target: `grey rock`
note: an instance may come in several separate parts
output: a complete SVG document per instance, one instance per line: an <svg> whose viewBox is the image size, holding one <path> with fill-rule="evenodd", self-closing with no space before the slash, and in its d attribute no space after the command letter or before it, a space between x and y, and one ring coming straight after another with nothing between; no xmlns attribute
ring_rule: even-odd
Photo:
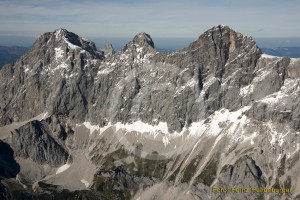
<svg viewBox="0 0 300 200"><path fill-rule="evenodd" d="M69 156L68 151L64 147L62 143L60 138L64 138L66 134L67 134L63 128L60 128L60 130L54 130L53 133L58 133L52 136L50 130L51 128L46 121L38 122L40 121L33 121L29 123L12 132L10 138L8 142L14 150L14 157L20 157L25 159L29 158L33 161L41 165L48 164L53 167L58 167L66 163Z"/></svg>
<svg viewBox="0 0 300 200"><path fill-rule="evenodd" d="M115 51L112 45L113 44L105 44L104 47L100 48L100 50L103 54L105 57L109 57L115 54Z"/></svg>
<svg viewBox="0 0 300 200"><path fill-rule="evenodd" d="M216 192L215 198L221 197L223 199L228 198L226 199L234 198L238 199L249 198L264 198L264 192L259 192L259 188L260 189L266 188L265 177L262 176L263 174L260 168L256 164L254 160L248 156L244 156L237 160L234 165L224 166L219 176L218 183L211 187L216 188L225 188L227 192Z"/></svg>
<svg viewBox="0 0 300 200"><path fill-rule="evenodd" d="M191 122L203 119L223 106L231 110L239 108L241 100L240 98L230 99L237 94L239 88L250 83L253 78L253 70L261 52L252 39L235 32L226 26L217 26L206 32L188 47L180 51L169 54L155 53L154 44L150 36L145 33L138 34L118 53L111 57L105 62L101 62L101 57L94 48L93 44L82 39L77 36L62 29L43 35L35 44L30 52L16 66L20 71L30 60L29 68L34 74L18 72L21 80L26 79L19 89L10 92L5 89L7 83L2 85L2 92L8 93L3 101L2 118L2 123L8 120L20 120L33 117L35 113L41 113L45 108L52 113L63 113L79 122L86 120L95 122L102 125L112 121L133 121L135 115L150 125L155 118L168 122L170 131L179 131ZM212 85L208 87L204 93L203 98L198 96L203 90L203 83L214 77L217 78ZM14 113L9 107L13 105L18 107L23 104L23 108L34 107L30 111ZM226 78L229 83L221 90L220 85ZM16 99L11 98L15 92L20 93L21 97ZM121 83L125 84L122 90L115 86ZM36 102L31 106L29 100L33 97ZM164 65L169 65L170 70L164 71ZM76 48L70 49L68 42L72 43ZM57 57L57 47L63 51ZM36 66L36 57L40 58L40 64ZM143 110L152 110L153 114L143 112ZM149 70L153 70L154 77L149 75ZM61 61L65 62L66 70L61 65ZM230 77L237 70L239 75ZM50 71L56 75L49 77ZM98 59L91 63L90 59ZM123 113L118 111L124 107ZM7 114L4 110L10 110ZM58 57L58 61L54 59Z"/></svg>
<svg viewBox="0 0 300 200"><path fill-rule="evenodd" d="M186 48L170 53L158 53L150 36L145 33L138 34L118 52L114 53L111 44L98 51L93 43L63 29L42 35L35 43L30 51L20 58L15 64L7 65L0 71L0 130L7 130L18 122L29 120L25 125L12 131L11 136L5 140L12 148L16 157L30 159L39 164L47 163L53 167L64 165L72 154L82 154L101 170L98 177L101 187L109 188L109 194L116 199L122 199L121 193L133 198L137 191L147 199L168 197L179 198L190 193L199 199L236 198L231 194L220 194L208 193L216 183L226 187L269 187L281 185L292 188L298 188L297 183L291 179L292 175L298 173L299 165L299 140L298 133L300 129L299 84L299 59L272 57L264 55L251 37L247 37L225 26L219 25L208 30ZM115 123L129 124L140 121L149 125L156 125L166 121L170 135L176 131L185 143L180 148L177 140L172 142L154 152L150 152L144 157L134 154L136 148L145 148L155 146L155 142L137 132L132 135L123 132L115 127ZM284 195L238 194L237 198L297 198L298 192ZM187 129L194 123L201 123L201 133L188 137ZM129 136L136 140L125 151L118 138L119 134L123 139ZM44 120L30 120L39 114L47 112L49 117ZM96 127L90 128L93 134L87 135L84 122L89 122ZM173 153L169 158L162 153L169 147ZM113 125L100 134L96 133L108 124ZM149 158L156 155L164 161L153 161ZM226 114L231 115L234 119L226 118ZM169 136L163 135L162 140ZM130 189L130 193L123 192Z"/></svg>

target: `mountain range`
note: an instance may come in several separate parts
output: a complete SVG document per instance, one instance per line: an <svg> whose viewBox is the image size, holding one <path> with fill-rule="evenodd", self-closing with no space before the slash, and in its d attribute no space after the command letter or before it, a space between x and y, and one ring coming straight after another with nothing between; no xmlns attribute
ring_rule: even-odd
<svg viewBox="0 0 300 200"><path fill-rule="evenodd" d="M181 199L300 199L299 162L300 100L300 59L265 55L251 37L244 36L227 26L219 25L206 31L187 47L174 52L156 52L152 38L146 32L139 33L119 51L115 52L109 44L98 50L94 43L64 29L58 29L40 36L29 51L13 64L5 65L0 72L0 146L1 150L0 159L1 173L0 196L5 199Z"/></svg>
<svg viewBox="0 0 300 200"><path fill-rule="evenodd" d="M26 52L30 49L30 47L16 46L0 46L0 70L4 64L7 64L15 62ZM263 53L275 56L284 57L284 56L294 58L299 58L300 56L300 47L281 47L271 48L264 47L260 48ZM175 47L169 44L170 42L175 43L173 42L177 43L175 39L171 39L173 40L160 44L164 46L160 47L155 46L155 50L159 52L173 52L177 50L179 46L183 46L183 40L181 40L179 44ZM119 46L120 45L124 39L122 41L118 41ZM115 48L115 45L113 49L121 49L121 47L119 48ZM160 42L164 41L160 38ZM101 39L97 39L99 40L103 42Z"/></svg>

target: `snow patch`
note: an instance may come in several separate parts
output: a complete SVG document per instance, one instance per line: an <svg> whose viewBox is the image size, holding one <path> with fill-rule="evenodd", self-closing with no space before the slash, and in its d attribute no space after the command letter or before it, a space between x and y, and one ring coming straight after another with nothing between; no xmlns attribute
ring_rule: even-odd
<svg viewBox="0 0 300 200"><path fill-rule="evenodd" d="M167 146L170 142L168 137L167 136L163 136L163 140L164 146Z"/></svg>
<svg viewBox="0 0 300 200"><path fill-rule="evenodd" d="M269 104L274 104L278 102L279 102L279 100L289 95L282 93L284 92L279 91L279 92L274 93L260 100L260 102L261 102Z"/></svg>
<svg viewBox="0 0 300 200"><path fill-rule="evenodd" d="M70 164L66 164L58 168L58 171L57 169L56 174L62 173L63 172L67 170L71 165Z"/></svg>
<svg viewBox="0 0 300 200"><path fill-rule="evenodd" d="M300 59L298 58L291 58L290 60L290 64L288 65L293 65L294 64L298 61L300 61Z"/></svg>
<svg viewBox="0 0 300 200"><path fill-rule="evenodd" d="M24 72L27 73L29 70L29 66L28 65L24 65L23 68L24 68Z"/></svg>
<svg viewBox="0 0 300 200"><path fill-rule="evenodd" d="M282 154L280 153L276 161L277 163L279 161L282 156Z"/></svg>
<svg viewBox="0 0 300 200"><path fill-rule="evenodd" d="M98 131L96 132L100 131L100 127L97 125L91 125L91 123L89 122L84 122L83 125L88 129L90 129L90 133L91 135L94 131Z"/></svg>
<svg viewBox="0 0 300 200"><path fill-rule="evenodd" d="M254 145L254 138L258 136L256 132L249 136L245 136L243 132L243 128L246 123L247 125L247 117L243 115L243 112L249 109L250 105L234 112L224 109L217 111L208 118L208 119L192 123L189 127L184 127L181 132L170 133L166 122L159 122L158 124L154 125L142 122L141 120L131 123L122 124L121 122L114 124L109 123L105 126L101 128L98 126L93 126L95 130L99 130L99 135L106 131L109 128L113 128L121 141L125 138L121 133L117 131L121 130L126 131L125 136L129 132L137 132L135 134L139 141L143 142L145 137L151 137L150 140L153 139L164 144L164 148L172 144L172 140L178 138L182 137L182 140L186 136L193 140L198 138L198 141L194 145L189 156L186 161L192 156L193 152L197 147L201 140L202 141L199 137L204 134L208 136L217 136L214 146L228 134L232 140L245 142L250 140L251 145ZM90 122L85 122L85 126L90 128L91 126ZM175 150L179 147L175 146L171 148Z"/></svg>
<svg viewBox="0 0 300 200"><path fill-rule="evenodd" d="M81 180L81 181L86 187L87 189L89 187L90 183L84 179Z"/></svg>
<svg viewBox="0 0 300 200"><path fill-rule="evenodd" d="M42 120L46 119L48 116L48 112L44 113L44 114L42 118Z"/></svg>
<svg viewBox="0 0 300 200"><path fill-rule="evenodd" d="M58 48L53 49L55 50L55 59L57 60L63 57L64 52L60 47Z"/></svg>
<svg viewBox="0 0 300 200"><path fill-rule="evenodd" d="M244 141L247 140L251 140L251 144L254 144L253 139L258 135L255 133L247 137L243 135L243 128L248 122L248 118L242 113L250 109L250 106L246 106L241 109L234 112L224 109L217 111L208 118L204 120L196 122L191 123L189 127L184 127L181 132L172 132L172 133L168 131L168 126L166 122L160 122L156 125L152 125L138 120L134 122L124 124L120 122L113 124L109 123L105 126L101 128L97 125L91 125L90 122L84 122L84 124L90 131L92 133L95 131L99 131L99 135L106 131L108 128L113 127L115 128L115 132L122 130L126 132L135 132L140 135L147 134L144 136L152 136L154 140L156 137L163 143L165 147L171 143L170 141L174 139L182 136L188 133L188 137L198 137L204 134L215 137L221 134L226 129L226 134L230 135L231 138L236 141L240 140Z"/></svg>
<svg viewBox="0 0 300 200"><path fill-rule="evenodd" d="M80 49L80 54L82 54L86 53L86 50L82 49L81 51Z"/></svg>
<svg viewBox="0 0 300 200"><path fill-rule="evenodd" d="M245 96L249 94L253 93L253 85L252 84L247 86L246 86L240 89L240 94L241 96Z"/></svg>
<svg viewBox="0 0 300 200"><path fill-rule="evenodd" d="M192 87L196 85L197 85L198 82L194 79L192 78L191 80L187 82L186 86L191 87Z"/></svg>
<svg viewBox="0 0 300 200"><path fill-rule="evenodd" d="M56 29L55 35L56 39L60 39L59 38L61 35L62 31L63 30L59 29L57 31Z"/></svg>
<svg viewBox="0 0 300 200"><path fill-rule="evenodd" d="M126 123L127 124L123 124L119 122L116 123L115 126L117 130L122 129L123 129L129 132L133 132L134 131L142 133L155 133L159 132L165 134L169 134L167 124L166 122L159 122L158 125L151 125L147 123L141 122L143 121L138 120L130 124Z"/></svg>
<svg viewBox="0 0 300 200"><path fill-rule="evenodd" d="M58 66L53 69L53 71L55 71L59 69L67 69L68 67L68 65L64 62L58 65Z"/></svg>
<svg viewBox="0 0 300 200"><path fill-rule="evenodd" d="M261 57L264 58L273 58L271 59L276 58L281 58L277 56L274 56L266 54L262 54Z"/></svg>
<svg viewBox="0 0 300 200"><path fill-rule="evenodd" d="M100 128L99 135L100 135L113 125L111 123L110 121L106 126Z"/></svg>
<svg viewBox="0 0 300 200"><path fill-rule="evenodd" d="M65 38L64 37L64 41L67 43L68 47L70 47L72 49L76 49L80 48L80 47L71 43Z"/></svg>
<svg viewBox="0 0 300 200"><path fill-rule="evenodd" d="M245 142L250 140L250 144L253 145L254 145L254 140L253 140L256 136L257 138L257 132L252 133L251 135L247 136L243 135L243 142Z"/></svg>
<svg viewBox="0 0 300 200"><path fill-rule="evenodd" d="M198 135L202 135L202 133L204 133L208 126L206 125L208 124L204 124L204 120L203 120L199 122L195 122L191 123L191 124L188 128L189 133L191 136Z"/></svg>
<svg viewBox="0 0 300 200"><path fill-rule="evenodd" d="M113 69L105 68L107 69L102 69L97 72L97 75L109 74L110 73L114 70Z"/></svg>
<svg viewBox="0 0 300 200"><path fill-rule="evenodd" d="M273 145L277 144L281 147L283 145L284 141L284 137L285 137L290 133L288 132L285 134L278 132L277 131L275 127L273 126L271 122L268 122L267 125L270 131L269 134L271 135L270 144Z"/></svg>
<svg viewBox="0 0 300 200"><path fill-rule="evenodd" d="M258 83L256 82L261 82L265 77L271 73L270 71L266 71L260 70L256 72L257 74L257 75L253 80L253 82Z"/></svg>
<svg viewBox="0 0 300 200"><path fill-rule="evenodd" d="M139 53L141 53L143 50L143 48L141 47L139 47L135 50Z"/></svg>

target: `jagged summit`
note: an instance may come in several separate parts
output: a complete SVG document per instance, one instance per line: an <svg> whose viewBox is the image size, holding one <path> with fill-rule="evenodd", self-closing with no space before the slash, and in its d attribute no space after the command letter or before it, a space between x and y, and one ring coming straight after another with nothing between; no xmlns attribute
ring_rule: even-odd
<svg viewBox="0 0 300 200"><path fill-rule="evenodd" d="M134 37L130 42L125 45L121 51L122 52L124 52L129 49L134 50L139 52L143 51L145 53L150 53L156 51L154 50L155 48L154 43L150 35L144 32L142 32L138 34L134 36Z"/></svg>
<svg viewBox="0 0 300 200"><path fill-rule="evenodd" d="M60 48L65 52L76 51L80 51L84 50L85 51L91 56L95 58L101 58L100 52L97 51L95 44L91 41L81 37L74 33L62 28L58 28L60 29L57 29L52 32L48 32L41 35L33 45L31 50L36 52L38 55L40 50L42 50L46 52L50 52L54 50L56 48Z"/></svg>
<svg viewBox="0 0 300 200"><path fill-rule="evenodd" d="M115 54L115 51L112 44L108 43L109 44L106 44L102 47L99 49L103 54L105 57L109 57Z"/></svg>
<svg viewBox="0 0 300 200"><path fill-rule="evenodd" d="M38 74L46 77L50 76L57 77L55 76L64 77L74 77L78 72L73 71L74 69L81 70L88 63L92 60L96 60L100 61L104 58L103 54L97 50L95 45L93 42L83 38L74 33L70 32L65 29L60 28L53 31L45 33L39 37L28 52L21 57L20 61L21 68L27 75ZM48 81L50 80L44 79Z"/></svg>
<svg viewBox="0 0 300 200"><path fill-rule="evenodd" d="M91 41L81 37L74 33L62 28L58 28L60 29L57 29L53 32L49 34L55 34L55 39L59 41L62 40L64 40L71 43L72 44L77 46L80 47L84 48L84 46L88 44L94 46L94 43Z"/></svg>
<svg viewBox="0 0 300 200"><path fill-rule="evenodd" d="M55 33L56 39L57 39L65 37L66 34L70 32L63 28L59 28L53 31L54 35Z"/></svg>
<svg viewBox="0 0 300 200"><path fill-rule="evenodd" d="M133 43L136 44L140 45L141 46L150 45L153 49L155 48L154 43L150 35L144 32L142 32L138 34L133 38Z"/></svg>
<svg viewBox="0 0 300 200"><path fill-rule="evenodd" d="M226 25L219 25L211 28L200 35L196 41L190 44L188 48L190 49L194 49L198 47L200 45L204 43L212 43L212 45L216 50L224 49L226 54L229 54L235 52L236 54L240 54L242 49L256 51L261 52L255 41L254 41L252 37L245 36Z"/></svg>
<svg viewBox="0 0 300 200"><path fill-rule="evenodd" d="M230 73L233 71L232 66L229 70L228 66L232 64L236 64L233 66L240 66L236 70L241 67L251 67L253 71L253 69L257 60L261 55L261 51L255 42L251 37L244 36L227 26L222 25L218 25L213 27L205 32L199 36L197 40L193 42L187 47L181 50L184 56L186 54L192 54L194 61L196 58L198 63L203 63L204 68L203 69L204 74L208 73L208 71L212 72L213 71L216 77L221 78L228 73Z"/></svg>

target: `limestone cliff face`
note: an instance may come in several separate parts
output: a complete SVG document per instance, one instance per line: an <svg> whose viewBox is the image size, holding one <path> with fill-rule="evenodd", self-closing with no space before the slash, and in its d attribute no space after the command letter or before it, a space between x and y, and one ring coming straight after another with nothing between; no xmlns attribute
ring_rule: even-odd
<svg viewBox="0 0 300 200"><path fill-rule="evenodd" d="M300 60L296 59L274 57L262 54L253 39L236 32L228 27L219 25L208 30L186 48L170 53L156 53L154 42L147 33L139 33L119 52L114 52L113 47L108 45L98 51L93 43L63 29L42 35L34 44L32 48L14 64L6 65L0 72L0 139L11 145L16 160L20 166L15 184L33 188L35 196L65 188L76 191L88 188L91 198L106 199L151 199L155 196L159 199L226 199L264 198L295 199L300 193L296 190L300 183L292 177L299 172L299 140L298 136L300 127L299 80ZM285 194L242 193L238 194L212 192L212 187L235 188L263 188L280 187L292 188L293 193ZM15 165L15 160L12 160L8 165ZM71 192L63 195L75 195Z"/></svg>
<svg viewBox="0 0 300 200"><path fill-rule="evenodd" d="M259 49L251 38L244 37L227 27L217 26L206 32L188 47L180 51L170 54L155 53L154 44L150 36L145 33L138 34L120 52L105 59L101 53L96 50L93 43L84 40L78 36L63 29L59 29L52 33L47 33L40 37L29 52L25 55L13 66L7 66L3 71L3 83L1 89L3 96L2 107L2 123L27 119L45 111L52 113L63 113L80 122L87 120L103 125L111 121L130 121L134 112L145 122L152 123L155 117L162 121L168 122L170 131L180 131L186 124L197 120L198 115L202 119L223 106L233 109L239 107L240 99L231 102L232 92L221 91L220 83L234 73L240 71L234 78L238 80L237 87L241 87L250 83L253 78L253 72L260 53ZM214 77L212 89L208 88L202 98L197 96L202 92L204 82ZM152 113L142 112L152 108ZM146 105L139 105L143 98ZM186 90L191 94L186 98ZM124 106L124 110L121 114L119 110ZM117 88L118 83L122 88ZM148 95L154 95L153 99ZM15 97L18 92L19 98ZM159 93L168 94L163 96ZM159 100L160 105L156 105Z"/></svg>

